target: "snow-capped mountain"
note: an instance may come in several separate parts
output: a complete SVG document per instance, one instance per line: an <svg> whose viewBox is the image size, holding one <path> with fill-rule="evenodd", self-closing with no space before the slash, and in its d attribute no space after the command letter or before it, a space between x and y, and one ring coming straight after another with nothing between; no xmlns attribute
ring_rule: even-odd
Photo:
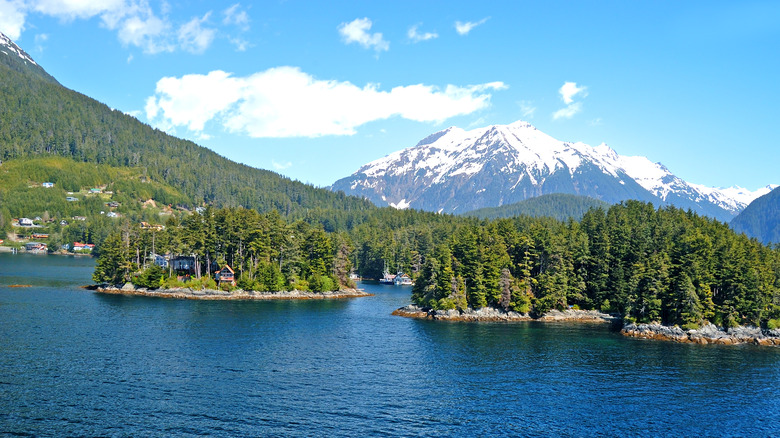
<svg viewBox="0 0 780 438"><path fill-rule="evenodd" d="M46 80L53 83L57 83L57 81L35 62L29 54L28 54L4 34L0 32L0 62L16 71L33 73Z"/></svg>
<svg viewBox="0 0 780 438"><path fill-rule="evenodd" d="M0 51L10 56L12 53L20 58L23 62L32 64L37 65L33 59L23 50L4 34L0 33Z"/></svg>
<svg viewBox="0 0 780 438"><path fill-rule="evenodd" d="M657 205L670 204L724 220L730 219L754 199L770 191L772 186L753 192L738 187L719 189L689 183L672 174L667 168L644 157L622 157L604 143L595 147L579 142L574 143L560 141L538 130L529 123L520 121L507 125L495 125L467 131L454 126L428 136L413 147L398 151L363 166L356 173L333 184L332 189L366 197L379 205L453 213L459 213L479 208L500 206L548 193L568 193L588 196L613 203L628 199L650 201Z"/></svg>

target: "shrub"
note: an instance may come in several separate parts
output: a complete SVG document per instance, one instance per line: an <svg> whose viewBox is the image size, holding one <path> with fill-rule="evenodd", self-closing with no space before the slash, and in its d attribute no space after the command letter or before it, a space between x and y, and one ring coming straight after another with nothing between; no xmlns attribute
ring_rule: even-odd
<svg viewBox="0 0 780 438"><path fill-rule="evenodd" d="M436 307L437 309L446 310L451 310L456 309L456 305L454 300L452 298L446 297L445 298L441 298L438 302Z"/></svg>
<svg viewBox="0 0 780 438"><path fill-rule="evenodd" d="M682 329L687 330L698 330L700 327L698 323L690 322L682 325Z"/></svg>
<svg viewBox="0 0 780 438"><path fill-rule="evenodd" d="M767 328L770 330L774 330L780 328L780 319L769 319L767 323Z"/></svg>

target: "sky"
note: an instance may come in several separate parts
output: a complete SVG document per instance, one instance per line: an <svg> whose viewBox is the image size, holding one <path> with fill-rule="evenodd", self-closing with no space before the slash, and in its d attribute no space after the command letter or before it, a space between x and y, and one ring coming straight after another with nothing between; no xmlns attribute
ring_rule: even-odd
<svg viewBox="0 0 780 438"><path fill-rule="evenodd" d="M60 83L178 137L189 139L233 160L323 187L355 172L361 165L413 145L430 134L454 125L466 129L525 120L558 140L608 145L622 155L643 155L689 182L715 187L739 186L752 190L780 182L780 150L777 139L780 92L780 1L392 1L270 1L256 2L120 0L0 0L0 30L16 42Z"/></svg>

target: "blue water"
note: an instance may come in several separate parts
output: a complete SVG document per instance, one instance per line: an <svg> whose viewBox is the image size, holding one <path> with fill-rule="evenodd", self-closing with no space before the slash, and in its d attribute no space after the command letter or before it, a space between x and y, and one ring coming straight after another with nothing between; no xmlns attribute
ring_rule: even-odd
<svg viewBox="0 0 780 438"><path fill-rule="evenodd" d="M780 347L686 345L622 337L605 326L539 323L453 323L422 321L391 316L390 311L409 302L409 288L362 284L374 297L332 301L235 302L177 300L101 295L78 287L91 281L92 259L0 254L0 434L51 436L539 436L780 436ZM7 288L11 284L31 284L30 288Z"/></svg>

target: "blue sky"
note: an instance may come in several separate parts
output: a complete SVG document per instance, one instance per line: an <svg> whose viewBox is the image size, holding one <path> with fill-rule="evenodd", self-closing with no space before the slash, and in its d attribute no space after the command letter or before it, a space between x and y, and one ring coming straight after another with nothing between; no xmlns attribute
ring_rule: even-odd
<svg viewBox="0 0 780 438"><path fill-rule="evenodd" d="M469 128L526 120L557 139L609 145L622 155L642 155L661 163L688 182L721 187L737 185L753 190L780 181L777 120L780 97L780 2L654 1L358 2L279 1L259 2L108 0L28 1L0 0L0 30L13 39L64 85L180 137L191 139L229 158L323 187L354 172L360 165L412 145L429 134L452 125Z"/></svg>

